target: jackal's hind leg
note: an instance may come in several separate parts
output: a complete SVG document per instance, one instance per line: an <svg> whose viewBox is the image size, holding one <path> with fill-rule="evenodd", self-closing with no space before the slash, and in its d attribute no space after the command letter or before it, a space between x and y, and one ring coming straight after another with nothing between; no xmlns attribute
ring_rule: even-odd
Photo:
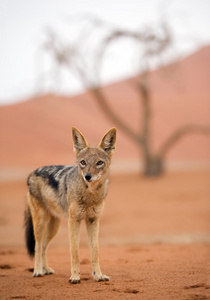
<svg viewBox="0 0 210 300"><path fill-rule="evenodd" d="M43 267L43 271L44 275L54 274L54 270L48 266L47 257L47 248L50 241L56 234L59 228L60 223L60 219L53 216L52 215L48 223L45 234L42 247L42 255Z"/></svg>
<svg viewBox="0 0 210 300"><path fill-rule="evenodd" d="M49 213L45 210L43 205L41 201L30 194L29 193L29 198L28 200L32 216L33 223L33 227L35 239L35 256L34 271L33 276L35 277L42 276L44 275L43 268L43 243L47 228L50 217Z"/></svg>

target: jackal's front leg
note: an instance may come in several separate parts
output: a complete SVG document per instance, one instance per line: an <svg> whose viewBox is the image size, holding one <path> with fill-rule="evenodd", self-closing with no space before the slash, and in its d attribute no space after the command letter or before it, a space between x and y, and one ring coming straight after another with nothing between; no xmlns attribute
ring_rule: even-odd
<svg viewBox="0 0 210 300"><path fill-rule="evenodd" d="M71 263L71 276L69 280L72 283L80 283L80 275L79 256L79 232L80 222L70 215L69 218L69 231L70 243Z"/></svg>
<svg viewBox="0 0 210 300"><path fill-rule="evenodd" d="M92 266L93 276L96 281L108 281L109 279L109 277L105 275L102 274L99 263L99 247L98 243L99 227L99 218L91 219L93 218L87 218L86 221L86 225L88 234L89 244L91 256L91 262Z"/></svg>

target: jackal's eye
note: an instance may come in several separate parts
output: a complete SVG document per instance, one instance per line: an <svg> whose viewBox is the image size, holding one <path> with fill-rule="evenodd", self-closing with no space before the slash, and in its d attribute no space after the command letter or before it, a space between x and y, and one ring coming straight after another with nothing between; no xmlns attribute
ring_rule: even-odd
<svg viewBox="0 0 210 300"><path fill-rule="evenodd" d="M99 166L104 164L104 162L100 160L100 161L97 162L98 167Z"/></svg>
<svg viewBox="0 0 210 300"><path fill-rule="evenodd" d="M87 165L85 164L87 163L83 160L79 163L83 166Z"/></svg>

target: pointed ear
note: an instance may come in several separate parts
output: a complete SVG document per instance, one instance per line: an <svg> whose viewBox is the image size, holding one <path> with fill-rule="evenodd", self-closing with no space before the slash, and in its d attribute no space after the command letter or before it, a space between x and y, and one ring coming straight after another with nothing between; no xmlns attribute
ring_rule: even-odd
<svg viewBox="0 0 210 300"><path fill-rule="evenodd" d="M77 128L73 127L72 128L72 135L74 146L74 152L76 155L83 149L89 146L88 145L88 144L85 138L84 137Z"/></svg>
<svg viewBox="0 0 210 300"><path fill-rule="evenodd" d="M113 128L109 130L104 136L99 144L99 147L103 149L103 150L108 153L107 154L111 155L113 154L115 150L116 138L116 130L117 132L116 128Z"/></svg>

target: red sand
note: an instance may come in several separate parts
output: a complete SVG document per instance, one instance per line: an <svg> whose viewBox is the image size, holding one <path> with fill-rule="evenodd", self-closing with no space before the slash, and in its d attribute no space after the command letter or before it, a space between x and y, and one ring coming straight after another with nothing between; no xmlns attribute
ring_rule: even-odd
<svg viewBox="0 0 210 300"><path fill-rule="evenodd" d="M32 278L31 268L33 268L33 263L28 257L24 245L23 218L24 202L26 190L25 182L10 182L0 183L0 299L144 299L175 299L201 299L210 299L210 259L210 223L209 219L210 211L210 187L209 182L210 172L197 172L183 173L170 173L157 179L148 179L135 175L111 176L110 188L101 222L100 239L100 251L101 265L103 272L112 278L109 282L94 282L91 273L90 258L84 224L82 224L81 233L80 259L81 263L81 284L75 285L67 283L70 276L70 262L67 221L63 221L58 234L54 239L49 247L48 254L50 266L55 270L55 274L41 278Z"/></svg>

